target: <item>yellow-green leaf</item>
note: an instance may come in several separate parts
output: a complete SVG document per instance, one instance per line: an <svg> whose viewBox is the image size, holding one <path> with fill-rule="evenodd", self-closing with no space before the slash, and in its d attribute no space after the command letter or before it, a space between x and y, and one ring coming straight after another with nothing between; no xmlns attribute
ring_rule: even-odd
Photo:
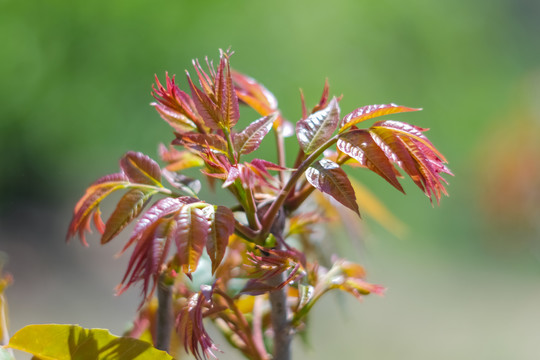
<svg viewBox="0 0 540 360"><path fill-rule="evenodd" d="M114 336L104 329L87 329L73 325L43 324L45 325L28 325L17 332L10 341L7 347L29 353L42 360L90 360L103 359L112 360L116 359L159 360L174 359L164 351L158 350L148 343L134 338Z"/></svg>

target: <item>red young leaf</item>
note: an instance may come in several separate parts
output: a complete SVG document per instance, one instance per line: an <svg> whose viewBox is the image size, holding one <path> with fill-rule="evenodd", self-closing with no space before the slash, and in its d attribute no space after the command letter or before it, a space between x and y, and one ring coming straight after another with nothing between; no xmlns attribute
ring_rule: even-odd
<svg viewBox="0 0 540 360"><path fill-rule="evenodd" d="M86 191L85 195L79 200L74 209L74 214L68 230L66 241L78 233L83 245L88 246L84 234L85 231L90 232L90 222L94 213L94 220L96 227L100 228L102 223L99 214L99 205L102 200L113 192L117 190L126 188L129 185L128 178L122 173L105 176L94 182Z"/></svg>
<svg viewBox="0 0 540 360"><path fill-rule="evenodd" d="M328 79L326 79L321 98L318 104L312 109L312 113L319 111L326 107L328 103L329 93L329 86Z"/></svg>
<svg viewBox="0 0 540 360"><path fill-rule="evenodd" d="M397 189L402 192L405 192L396 177L394 166L390 162L386 154L374 140L368 130L352 130L341 135L337 143L337 147L346 154L358 161L362 165L366 166L373 171L382 177Z"/></svg>
<svg viewBox="0 0 540 360"><path fill-rule="evenodd" d="M235 220L232 211L228 208L224 206L208 206L203 209L204 215L210 224L210 230L206 245L207 251L212 263L212 273L214 273L222 260L229 242L229 238L234 232L234 224Z"/></svg>
<svg viewBox="0 0 540 360"><path fill-rule="evenodd" d="M345 172L340 168L338 164L326 159L323 159L308 168L306 172L306 177L310 184L320 191L328 194L334 198L334 199L359 215L359 211L355 195L354 190Z"/></svg>
<svg viewBox="0 0 540 360"><path fill-rule="evenodd" d="M157 77L155 77L157 89L152 85L153 90L152 94L158 103L151 103L159 113L161 117L171 125L176 131L183 132L196 130L201 127L201 123L193 102L190 97L176 86L174 77L171 79L166 73L166 88L164 88Z"/></svg>
<svg viewBox="0 0 540 360"><path fill-rule="evenodd" d="M161 186L161 170L158 164L148 156L138 152L134 152L130 151L124 155L120 161L120 166L123 171L131 182L142 184Z"/></svg>
<svg viewBox="0 0 540 360"><path fill-rule="evenodd" d="M445 173L452 175L452 173L444 164L446 161L440 153L423 134L424 129L404 123L393 121L384 121L375 123L371 128L370 132L375 135L374 138L381 143L381 148L387 153L389 158L403 168L411 177L417 186L432 200L433 196L438 203L442 195L447 193L443 183L447 183L440 174Z"/></svg>
<svg viewBox="0 0 540 360"><path fill-rule="evenodd" d="M116 208L107 221L104 232L101 239L101 243L104 244L108 242L122 231L132 220L138 216L148 201L156 192L153 190L135 188L128 191L119 201Z"/></svg>
<svg viewBox="0 0 540 360"><path fill-rule="evenodd" d="M272 127L273 122L277 119L277 113L272 114L261 118L252 123L239 133L234 135L234 147L238 154L247 154L256 150L259 146L263 139L268 133Z"/></svg>
<svg viewBox="0 0 540 360"><path fill-rule="evenodd" d="M352 126L360 122L376 117L391 114L405 112L416 111L423 110L419 108L412 108L401 106L394 104L382 104L380 105L370 105L359 108L348 114L344 117L341 123L341 127L339 131L341 133Z"/></svg>
<svg viewBox="0 0 540 360"><path fill-rule="evenodd" d="M222 123L221 113L219 111L218 107L207 94L203 91L197 88L193 83L188 73L186 71L189 86L190 86L193 101L206 126L213 130L217 130L221 128L220 124Z"/></svg>
<svg viewBox="0 0 540 360"><path fill-rule="evenodd" d="M208 134L189 133L185 134L176 134L177 138L173 140L172 145L180 145L184 146L189 149L199 152L205 152L207 148L216 153L227 154L227 145L226 141L222 136L215 134Z"/></svg>
<svg viewBox="0 0 540 360"><path fill-rule="evenodd" d="M219 351L206 331L204 327L203 318L203 308L205 304L211 301L211 298L207 299L204 292L200 291L189 298L181 310L176 321L176 329L183 343L184 349L194 355L196 360L205 360L209 357L216 359L215 351Z"/></svg>
<svg viewBox="0 0 540 360"><path fill-rule="evenodd" d="M140 305L141 307L147 299L151 298L164 264L166 260L172 239L177 225L173 219L167 218L160 218L152 223L143 230L128 263L128 267L120 285L116 288L119 295L136 282L143 281L142 288L143 300Z"/></svg>
<svg viewBox="0 0 540 360"><path fill-rule="evenodd" d="M229 60L230 54L220 51L220 70L218 78L215 81L223 85L222 93L220 94L221 98L221 106L224 121L224 125L227 129L231 129L237 122L240 116L239 111L238 99L236 93L233 83Z"/></svg>
<svg viewBox="0 0 540 360"><path fill-rule="evenodd" d="M175 218L177 226L174 236L178 252L177 254L184 273L189 274L195 271L198 265L199 259L203 252L206 244L208 235L210 228L210 223L205 217L203 211L195 207L185 206L179 212Z"/></svg>
<svg viewBox="0 0 540 360"><path fill-rule="evenodd" d="M334 97L326 108L311 115L306 119L301 120L298 122L296 127L297 137L301 147L305 154L310 154L330 139L338 124L339 120L339 106L336 98Z"/></svg>
<svg viewBox="0 0 540 360"><path fill-rule="evenodd" d="M199 201L195 199L187 197L181 197L179 198L165 198L158 201L148 210L144 214L137 222L132 233L131 237L124 247L123 251L124 251L135 242L139 241L147 229L153 226L161 219L165 217L170 217L177 212L186 204Z"/></svg>

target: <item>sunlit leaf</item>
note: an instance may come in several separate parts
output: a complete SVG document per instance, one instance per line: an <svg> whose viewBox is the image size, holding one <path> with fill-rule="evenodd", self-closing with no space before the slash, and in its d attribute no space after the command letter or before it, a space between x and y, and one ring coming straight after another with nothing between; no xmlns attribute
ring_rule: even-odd
<svg viewBox="0 0 540 360"><path fill-rule="evenodd" d="M140 360L169 359L174 359L165 352L158 350L147 342L128 337L118 337L111 334L105 329L85 329L79 326L50 324L51 325L28 325L14 334L7 347L29 353L42 360L101 359L113 360L134 359Z"/></svg>
<svg viewBox="0 0 540 360"><path fill-rule="evenodd" d="M193 100L198 112L202 118L206 126L213 130L217 130L221 128L220 124L222 123L221 114L217 106L212 100L204 91L197 88L193 83L188 73L186 71L188 83L190 87Z"/></svg>
<svg viewBox="0 0 540 360"><path fill-rule="evenodd" d="M338 149L356 160L362 165L364 165L382 177L397 189L402 192L405 192L396 177L395 169L385 153L378 145L367 130L359 129L343 133L339 138L337 144Z"/></svg>
<svg viewBox="0 0 540 360"><path fill-rule="evenodd" d="M101 243L104 244L108 242L117 235L135 218L140 214L145 205L156 191L151 189L139 189L135 188L130 190L121 198L106 224L104 232L101 239Z"/></svg>
<svg viewBox="0 0 540 360"><path fill-rule="evenodd" d="M150 104L154 106L162 118L172 126L176 131L181 132L194 131L201 126L199 117L196 111L195 106L191 98L186 93L182 91L176 86L174 77L170 78L166 72L166 87L163 87L156 75L155 79L157 88L152 86L153 91L152 94L158 102Z"/></svg>
<svg viewBox="0 0 540 360"><path fill-rule="evenodd" d="M302 149L306 154L310 154L331 138L339 122L339 106L336 98L333 98L325 109L319 111L298 122L296 127L297 137L300 145Z"/></svg>
<svg viewBox="0 0 540 360"><path fill-rule="evenodd" d="M247 154L252 152L256 150L259 146L263 139L271 129L273 123L277 117L277 113L275 113L257 120L251 124L239 133L234 135L234 146L236 151L240 154Z"/></svg>
<svg viewBox="0 0 540 360"><path fill-rule="evenodd" d="M227 144L224 138L216 134L204 134L191 133L187 134L177 134L177 139L173 140L172 145L180 145L184 146L189 149L194 150L198 152L203 152L208 149L216 153L227 154Z"/></svg>
<svg viewBox="0 0 540 360"><path fill-rule="evenodd" d="M394 104L381 104L379 105L370 105L359 108L348 114L344 117L341 123L340 133L346 130L352 126L369 119L385 115L404 112L416 111L423 110L419 108L411 108Z"/></svg>
<svg viewBox="0 0 540 360"><path fill-rule="evenodd" d="M223 126L228 129L231 129L237 122L240 116L239 111L238 99L236 93L233 83L229 60L230 54L220 51L220 66L221 70L216 81L222 83L223 87L221 97L221 106L224 122Z"/></svg>
<svg viewBox="0 0 540 360"><path fill-rule="evenodd" d="M161 186L161 169L157 163L149 157L141 153L130 151L124 155L120 161L120 166L123 171L131 182L142 184L155 185Z"/></svg>
<svg viewBox="0 0 540 360"><path fill-rule="evenodd" d="M198 265L199 259L203 252L205 247L210 229L210 224L200 209L193 207L186 206L181 209L175 218L177 225L174 237L177 247L178 258L184 273L190 274L196 270Z"/></svg>
<svg viewBox="0 0 540 360"><path fill-rule="evenodd" d="M310 184L320 191L328 194L336 200L359 215L359 211L354 190L345 172L340 168L338 164L326 159L323 159L308 168L306 172L306 177Z"/></svg>
<svg viewBox="0 0 540 360"><path fill-rule="evenodd" d="M224 206L209 206L203 209L203 213L210 224L210 229L206 245L207 251L212 263L212 273L214 273L219 265L220 265L223 258L229 242L229 238L234 232L234 216L231 210Z"/></svg>
<svg viewBox="0 0 540 360"><path fill-rule="evenodd" d="M159 149L159 153L162 160L168 164L165 169L173 172L178 171L184 170L189 168L203 166L204 162L200 157L190 151L185 150L181 151L177 150L173 147L171 145L169 149L162 144L160 144Z"/></svg>
<svg viewBox="0 0 540 360"><path fill-rule="evenodd" d="M90 222L94 213L94 219L98 228L101 223L99 216L99 205L102 200L115 191L126 188L130 184L128 179L125 174L119 173L105 176L94 182L86 191L85 195L79 200L74 209L74 214L68 229L66 239L68 240L78 233L82 243L86 246L88 246L84 235L85 231L90 232Z"/></svg>

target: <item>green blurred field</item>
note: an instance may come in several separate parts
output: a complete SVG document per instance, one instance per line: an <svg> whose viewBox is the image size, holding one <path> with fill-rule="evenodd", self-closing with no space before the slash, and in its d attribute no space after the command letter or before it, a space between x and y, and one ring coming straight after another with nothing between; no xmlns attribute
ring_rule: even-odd
<svg viewBox="0 0 540 360"><path fill-rule="evenodd" d="M89 327L106 327L119 334L138 306L135 290L116 299L112 295L114 286L120 281L126 259L112 259L121 244L100 248L95 240L87 250L75 242L65 247L64 238L72 207L87 185L100 175L116 171L118 158L129 149L156 156L157 144L174 138L168 127L149 105L153 75L177 74L180 85L185 86L183 71L195 56L217 58L219 48L233 47L232 66L260 80L276 95L286 116L294 122L300 117L299 88L304 89L309 105L317 101L327 76L333 95L345 94L340 106L344 114L362 105L393 102L425 110L395 117L431 129L428 135L448 159L455 178L448 178L450 196L433 209L426 198L407 181L405 197L369 173L353 171L409 228L408 235L399 240L366 216L364 237L354 245L339 245L367 266L370 281L389 287L385 298L369 298L362 304L331 297L314 309L310 351L297 344L297 358L322 359L537 359L539 354L540 294L540 117L537 104L540 99L540 2L534 0L376 1L335 0L331 2L297 1L92 1L26 1L0 0L0 194L0 251L8 253L15 283L8 291L13 332L28 323L77 323ZM234 359L236 354L228 351L223 359Z"/></svg>

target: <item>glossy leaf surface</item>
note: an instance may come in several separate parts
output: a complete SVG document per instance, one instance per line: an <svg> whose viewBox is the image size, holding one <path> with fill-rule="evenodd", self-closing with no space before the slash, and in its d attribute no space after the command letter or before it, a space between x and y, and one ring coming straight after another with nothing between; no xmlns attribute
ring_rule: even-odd
<svg viewBox="0 0 540 360"><path fill-rule="evenodd" d="M336 98L333 98L327 107L322 110L318 111L311 115L306 119L300 120L297 124L296 128L297 136L300 145L305 154L310 154L330 139L338 124L339 120L339 106Z"/></svg>
<svg viewBox="0 0 540 360"><path fill-rule="evenodd" d="M338 164L326 159L323 159L308 168L306 172L306 177L310 184L320 191L332 196L336 200L359 215L359 211L354 190L345 172L340 168Z"/></svg>
<svg viewBox="0 0 540 360"><path fill-rule="evenodd" d="M341 123L340 133L346 130L352 126L366 120L381 116L386 115L404 112L417 111L423 110L419 108L411 108L394 104L381 104L379 105L370 105L359 108L348 114L344 117Z"/></svg>
<svg viewBox="0 0 540 360"><path fill-rule="evenodd" d="M347 132L341 135L338 140L337 145L339 150L356 160L362 165L366 166L373 171L382 177L401 192L405 192L397 179L395 169L385 153L375 141L367 130L360 129Z"/></svg>
<svg viewBox="0 0 540 360"><path fill-rule="evenodd" d="M277 114L272 114L259 119L252 123L241 132L234 135L234 147L238 154L248 154L254 151L258 148L261 143L263 139L268 133L271 129L273 123L277 117Z"/></svg>
<svg viewBox="0 0 540 360"><path fill-rule="evenodd" d="M105 329L86 329L73 325L52 325L28 325L14 334L9 343L9 348L27 352L42 360L100 359L115 360L131 359L144 360L168 360L173 358L165 352L156 349L146 342L128 337L118 337L111 334Z"/></svg>

